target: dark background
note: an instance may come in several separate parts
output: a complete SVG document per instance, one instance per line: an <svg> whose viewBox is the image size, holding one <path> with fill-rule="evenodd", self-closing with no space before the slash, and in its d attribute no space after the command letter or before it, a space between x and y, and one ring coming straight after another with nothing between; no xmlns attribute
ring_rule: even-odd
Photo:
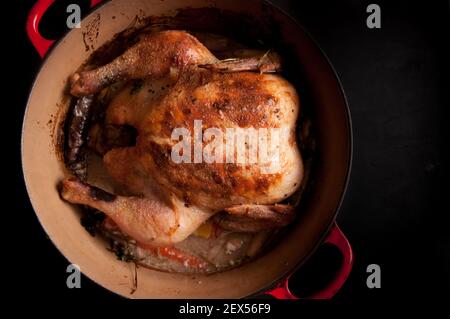
<svg viewBox="0 0 450 319"><path fill-rule="evenodd" d="M349 0L331 1L273 0L301 22L326 53L341 79L351 110L354 134L354 153L350 185L337 221L353 246L355 257L354 268L347 282L335 298L336 302L349 304L362 300L393 300L415 298L434 300L443 299L450 300L450 243L447 171L448 150L446 109L450 106L448 99L448 31L449 13L447 1L414 3L410 1L367 1ZM66 260L52 244L40 226L28 200L22 176L20 160L20 140L22 119L28 94L42 61L25 35L26 16L34 1L21 1L6 12L12 22L7 27L12 41L6 46L13 55L3 66L8 84L2 96L13 100L2 107L11 113L2 123L8 130L6 140L12 165L5 170L10 180L7 188L14 193L3 195L14 202L3 212L8 217L14 217L8 228L14 231L13 242L20 245L18 257L7 254L3 258L13 265L5 276L13 288L24 289L31 298L71 299L122 299L82 277L82 289L67 289L66 284ZM291 289L301 295L319 288L332 274L338 259L333 249L323 249L294 279ZM49 37L59 37L65 32L66 6L70 3L80 3L86 9L86 0L58 0L44 20L41 29ZM382 17L382 29L367 29L366 24L366 6L372 2L380 4ZM368 289L366 285L366 267L373 263L381 265L381 289Z"/></svg>

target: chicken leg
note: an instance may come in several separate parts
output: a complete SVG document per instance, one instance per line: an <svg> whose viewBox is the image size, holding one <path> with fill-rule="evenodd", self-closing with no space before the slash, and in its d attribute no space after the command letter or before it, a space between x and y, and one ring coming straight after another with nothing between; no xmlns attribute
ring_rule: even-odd
<svg viewBox="0 0 450 319"><path fill-rule="evenodd" d="M149 77L158 78L170 73L171 70L177 72L185 66L191 64L206 64L218 62L213 54L194 37L187 33L182 31L163 31L146 34L139 42L109 64L92 70L74 73L70 78L71 86L71 94L78 97L98 92L103 88L117 81L124 80L139 79Z"/></svg>
<svg viewBox="0 0 450 319"><path fill-rule="evenodd" d="M142 244L163 245L170 245L183 240L192 233L205 221L212 216L212 212L204 209L201 210L194 207L187 208L174 197L171 208L155 196L138 197L132 196L127 197L114 195L98 188L81 182L75 179L69 178L63 181L62 185L61 194L62 198L72 203L87 205L103 212L116 223L119 228L126 234Z"/></svg>

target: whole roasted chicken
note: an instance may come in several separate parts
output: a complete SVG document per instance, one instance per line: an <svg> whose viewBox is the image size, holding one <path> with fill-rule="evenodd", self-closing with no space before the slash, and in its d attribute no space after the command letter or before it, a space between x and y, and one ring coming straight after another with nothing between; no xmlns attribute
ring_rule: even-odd
<svg viewBox="0 0 450 319"><path fill-rule="evenodd" d="M299 110L299 100L295 89L290 83L275 73L280 69L280 60L274 52L251 57L219 60L195 37L184 31L159 31L144 35L139 42L108 64L94 69L78 72L71 76L71 95L88 98L117 82L127 83L116 92L107 109L104 130L113 128L118 131L123 127L133 127L137 135L133 144L125 146L99 147L108 174L133 196L114 195L72 177L63 181L61 195L68 202L90 206L105 213L121 231L141 244L168 245L183 241L208 219L221 211L219 222L224 228L251 232L287 225L294 216L293 206L279 203L297 190L303 178L303 163L296 143L295 128ZM276 156L266 156L252 147L251 138L255 141L275 142ZM239 160L238 145L243 146L243 152L257 154L253 160ZM227 134L245 129L252 134L239 142L237 134ZM209 128L215 128L215 134L207 134ZM178 128L186 135L174 134ZM273 132L281 132L277 139Z"/></svg>

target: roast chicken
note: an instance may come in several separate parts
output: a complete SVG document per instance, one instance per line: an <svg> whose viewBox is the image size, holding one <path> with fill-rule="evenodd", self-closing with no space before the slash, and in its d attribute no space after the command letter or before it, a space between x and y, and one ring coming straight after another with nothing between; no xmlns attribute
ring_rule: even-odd
<svg viewBox="0 0 450 319"><path fill-rule="evenodd" d="M105 128L133 127L137 135L132 145L109 147L101 150L104 166L111 177L132 195L116 195L93 186L73 177L63 180L61 195L68 202L86 205L104 212L122 232L142 244L169 245L183 241L207 220L220 212L223 217L218 221L223 227L240 231L254 231L286 225L294 217L294 208L288 204L279 203L295 192L303 180L303 166L295 135L296 122L299 112L299 99L295 89L289 82L276 73L280 68L280 58L271 51L259 56L219 60L195 37L184 31L160 31L147 34L136 44L108 64L94 69L74 73L70 79L70 93L78 98L91 97L116 82L128 83L116 92L106 111ZM204 151L213 138L208 139L205 133L208 128L215 128L223 132L232 129L275 129L282 133L276 146L277 155L264 162L259 158L255 161L239 162L235 153L229 156L224 146L214 154L219 160L209 161L205 158L197 159L193 147L178 154L191 158L190 162L173 161L174 146L180 143L187 146L194 144L196 124L204 136L199 142ZM181 137L172 135L177 127L191 135ZM221 140L228 146L235 140L224 133ZM246 139L244 151L251 152ZM276 166L275 170L267 170L268 166Z"/></svg>

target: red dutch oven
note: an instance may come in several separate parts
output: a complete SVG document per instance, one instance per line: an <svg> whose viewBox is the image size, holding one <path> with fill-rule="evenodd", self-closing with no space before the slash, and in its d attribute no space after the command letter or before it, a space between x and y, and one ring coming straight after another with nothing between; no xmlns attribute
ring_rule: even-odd
<svg viewBox="0 0 450 319"><path fill-rule="evenodd" d="M54 0L38 0L29 14L26 28L31 41L44 60L31 91L23 123L22 142L22 163L27 189L34 209L46 233L61 252L72 263L77 264L85 275L107 289L123 296L133 298L238 298L265 293L278 298L297 299L289 290L289 278L323 243L335 245L342 254L342 263L333 280L322 290L309 297L321 299L333 297L345 282L352 268L353 259L351 246L335 221L348 181L351 166L352 136L349 111L344 93L335 72L323 53L311 38L294 20L272 5L264 1L190 0L114 0L98 5L102 0L91 0L92 11L82 20L80 29L73 29L57 42L46 39L39 33L38 28L41 18ZM86 50L86 35L95 24L97 34L89 39L89 47L97 48L112 39L114 35L123 30L137 17L173 16L183 8L210 8L252 17L263 24L270 19L270 28L276 26L278 38L291 48L301 69L313 107L312 116L317 148L313 182L309 187L309 195L298 214L298 219L285 236L269 251L255 260L230 270L210 275L187 276L182 274L161 272L140 267L138 271L139 285L134 295L130 294L131 275L129 265L116 259L106 248L102 241L89 235L79 223L79 212L73 207L60 199L56 186L65 175L65 171L56 153L57 131L68 107L69 99L65 93L68 77L93 53Z"/></svg>

